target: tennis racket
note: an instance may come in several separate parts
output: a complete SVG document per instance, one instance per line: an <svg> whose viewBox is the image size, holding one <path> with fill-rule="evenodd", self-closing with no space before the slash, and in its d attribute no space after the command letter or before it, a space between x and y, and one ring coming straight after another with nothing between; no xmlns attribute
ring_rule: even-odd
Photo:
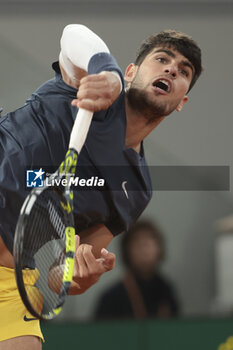
<svg viewBox="0 0 233 350"><path fill-rule="evenodd" d="M64 160L57 171L48 178L48 183L59 184L62 180L63 185L44 186L43 188L36 188L32 190L25 200L20 212L14 239L14 254L15 272L18 289L23 302L30 313L35 317L39 319L51 319L60 313L68 293L73 274L75 251L75 233L73 213L73 193L69 185L70 179L75 173L78 157L87 135L92 118L93 113L82 109L79 109L71 134L69 148Z"/></svg>

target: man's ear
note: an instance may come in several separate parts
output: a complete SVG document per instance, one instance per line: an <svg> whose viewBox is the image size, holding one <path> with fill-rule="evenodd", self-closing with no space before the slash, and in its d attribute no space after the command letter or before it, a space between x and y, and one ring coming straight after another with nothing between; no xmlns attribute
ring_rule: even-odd
<svg viewBox="0 0 233 350"><path fill-rule="evenodd" d="M188 100L188 96L184 96L184 97L181 101L176 108L176 109L179 113L182 109L184 105Z"/></svg>
<svg viewBox="0 0 233 350"><path fill-rule="evenodd" d="M126 82L131 83L133 80L137 72L138 68L139 67L132 63L131 64L130 63L126 69L124 79Z"/></svg>

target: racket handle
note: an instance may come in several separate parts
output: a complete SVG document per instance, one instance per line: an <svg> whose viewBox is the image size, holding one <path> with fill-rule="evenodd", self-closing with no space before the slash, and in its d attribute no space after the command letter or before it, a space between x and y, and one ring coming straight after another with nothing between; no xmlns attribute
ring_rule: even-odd
<svg viewBox="0 0 233 350"><path fill-rule="evenodd" d="M92 120L93 114L94 113L83 109L79 109L72 129L69 146L69 150L71 148L75 149L78 153L79 154L85 142L90 125Z"/></svg>

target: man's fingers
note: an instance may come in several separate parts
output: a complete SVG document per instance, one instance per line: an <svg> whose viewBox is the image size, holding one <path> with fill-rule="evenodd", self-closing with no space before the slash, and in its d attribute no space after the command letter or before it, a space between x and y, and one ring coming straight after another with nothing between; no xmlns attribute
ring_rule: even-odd
<svg viewBox="0 0 233 350"><path fill-rule="evenodd" d="M82 84L80 83L79 91L83 90L84 89L101 89L99 88L105 89L110 88L110 84L106 81L101 81L103 80L99 81L99 80L97 81L87 81L87 82Z"/></svg>
<svg viewBox="0 0 233 350"><path fill-rule="evenodd" d="M74 282L78 283L79 287L85 290L98 281L101 275L108 271L112 270L114 266L115 262L115 254L108 252L104 247L101 251L101 258L96 259L92 251L92 245L87 244L83 244L79 245L79 237L76 237L76 241L75 264L75 270L73 278Z"/></svg>
<svg viewBox="0 0 233 350"><path fill-rule="evenodd" d="M75 252L79 246L80 242L80 238L79 235L75 235Z"/></svg>
<svg viewBox="0 0 233 350"><path fill-rule="evenodd" d="M74 106L94 112L105 110L110 107L115 100L119 95L121 91L121 84L119 79L116 75L111 72L102 72L98 74L90 75L86 76L80 80L80 85L79 90L77 94L77 99L72 100L72 105Z"/></svg>
<svg viewBox="0 0 233 350"><path fill-rule="evenodd" d="M111 94L109 90L101 91L97 89L90 89L88 90L80 90L77 95L78 99L80 102L87 99L89 100L93 100L94 101L99 99L105 101L105 100L111 102Z"/></svg>
<svg viewBox="0 0 233 350"><path fill-rule="evenodd" d="M96 112L103 110L105 110L111 105L111 101L107 100L99 99L95 100L85 99L77 102L77 107L80 108L85 109L89 111Z"/></svg>
<svg viewBox="0 0 233 350"><path fill-rule="evenodd" d="M103 261L102 263L103 265L106 269L108 271L114 268L115 262L115 254L112 253L107 251L104 247L101 251L101 253Z"/></svg>
<svg viewBox="0 0 233 350"><path fill-rule="evenodd" d="M106 100L101 98L96 100L86 99L81 100L81 101L77 99L73 100L71 104L76 107L79 108L85 109L90 111L95 112L103 110L105 110L111 105L111 101L110 100Z"/></svg>
<svg viewBox="0 0 233 350"><path fill-rule="evenodd" d="M84 77L80 80L80 84L85 84L91 82L91 83L100 82L106 81L106 76L105 78L104 74L90 74L92 75L88 75Z"/></svg>
<svg viewBox="0 0 233 350"><path fill-rule="evenodd" d="M77 251L80 243L80 237L77 235L75 235L75 257L74 261L75 259L74 264L74 276L77 276L79 273L79 267L77 263L76 254Z"/></svg>
<svg viewBox="0 0 233 350"><path fill-rule="evenodd" d="M78 276L76 277L83 277L87 275L88 273L88 268L86 264L85 260L83 256L83 250L84 246L82 245L80 245L76 251L75 255L76 261L77 259L78 271Z"/></svg>
<svg viewBox="0 0 233 350"><path fill-rule="evenodd" d="M97 264L96 259L92 251L93 246L86 244L82 244L78 249L76 253L76 257L78 268L78 277L83 278L90 276L98 275L102 273L102 271L100 271L100 267L98 263Z"/></svg>
<svg viewBox="0 0 233 350"><path fill-rule="evenodd" d="M95 269L96 265L96 261L95 257L92 252L92 248L94 248L90 245L85 244L83 251L83 257L90 273L93 273Z"/></svg>
<svg viewBox="0 0 233 350"><path fill-rule="evenodd" d="M72 99L71 105L77 107L78 107L77 104L79 101L78 99L74 99L73 101Z"/></svg>

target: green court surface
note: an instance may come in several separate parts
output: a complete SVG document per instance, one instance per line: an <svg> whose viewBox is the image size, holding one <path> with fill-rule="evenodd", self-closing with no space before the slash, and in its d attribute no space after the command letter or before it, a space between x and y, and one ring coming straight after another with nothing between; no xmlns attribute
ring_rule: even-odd
<svg viewBox="0 0 233 350"><path fill-rule="evenodd" d="M181 320L158 321L130 321L108 322L88 323L84 324L76 323L61 323L47 322L42 324L42 328L46 341L43 346L43 350L66 350L70 349L91 350L95 349L102 350L182 350L217 350L221 343L225 343L227 338L233 335L233 319L223 320L218 320L196 319L192 320L180 319Z"/></svg>

